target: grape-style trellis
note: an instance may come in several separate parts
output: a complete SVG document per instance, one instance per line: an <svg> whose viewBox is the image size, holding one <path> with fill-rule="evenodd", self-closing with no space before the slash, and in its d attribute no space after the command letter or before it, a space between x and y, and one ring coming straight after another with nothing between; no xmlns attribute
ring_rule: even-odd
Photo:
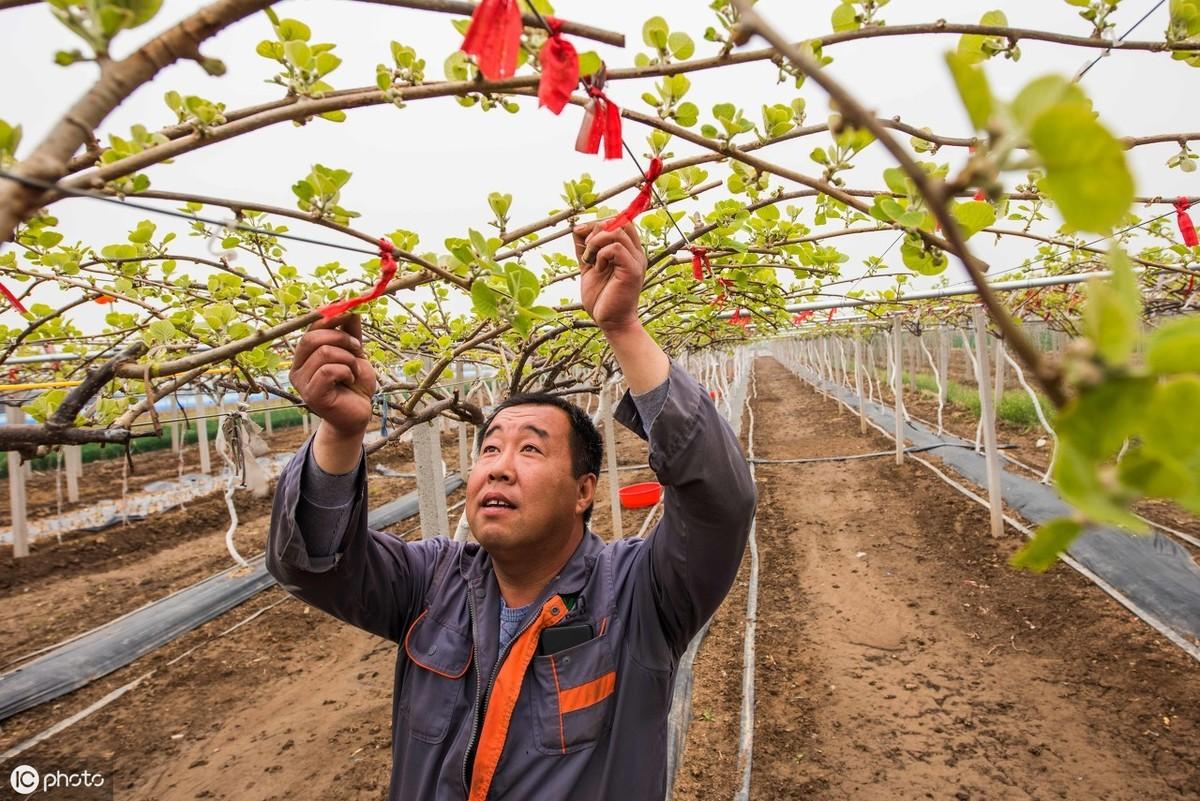
<svg viewBox="0 0 1200 801"><path fill-rule="evenodd" d="M470 363L498 371L510 391L597 392L617 369L581 306L539 303L548 289L578 277L574 257L544 251L583 219L613 217L612 201L638 222L650 258L641 318L668 353L720 349L761 337L836 335L866 341L873 319L897 319L911 331L965 321L973 303L904 297L906 277L940 275L954 258L964 266L991 324L1055 411L1057 487L1079 512L1042 528L1039 548L1060 551L1089 521L1141 529L1129 505L1143 497L1166 497L1200 513L1200 317L1191 314L1200 253L1188 211L1198 197L1136 196L1125 153L1150 144L1179 143L1166 167L1192 173L1200 131L1117 138L1096 116L1077 76L1038 77L1008 99L993 94L983 65L1020 56L1021 42L1040 41L1097 54L1142 51L1200 67L1200 1L1169 0L1170 25L1160 40L1116 36L1112 16L1121 0L1067 0L1091 28L1080 35L1013 27L999 10L974 23L885 24L886 0L832 0L831 33L797 41L765 20L750 0L713 0L701 56L692 37L655 15L645 23L633 67L615 67L574 45L590 40L624 46L624 35L555 16L546 0L359 0L455 17L464 47L445 60L445 79L434 80L416 49L394 41L372 87L335 88L339 57L302 20L279 18L268 0L216 0L118 60L109 56L110 42L154 18L162 0L47 0L47 10L81 39L81 49L55 53L58 65L94 64L99 76L39 143L22 148L18 108L0 128L0 283L24 322L0 327L3 361L53 353L59 360L20 363L23 386L44 388L25 407L38 424L0 427L0 446L28 457L87 442L128 444L160 399L189 386L265 392L300 405L283 376L295 338L323 314L357 304L369 355L381 373L380 411L389 420L377 449L437 415L478 423L482 412L450 368ZM341 121L359 108L454 96L462 106L546 114L516 100L534 96L550 113L580 115L579 150L629 162L630 179L602 190L588 176L564 181L561 210L522 225L510 221L511 195L488 195L493 218L438 250L418 252L418 234L359 230L341 195L350 173L318 163L293 186L296 208L154 188L143 170L283 122ZM946 64L975 135L958 138L874 114L824 69L837 45L879 37L932 37L947 41ZM277 66L278 100L236 110L194 94L166 93L170 125L135 125L127 136L100 130L115 107L177 61L191 61L218 76L226 67L202 52L207 38L259 12L268 15L272 34L256 53ZM754 112L721 102L707 114L687 98L694 75L756 61L773 62L788 98ZM1112 279L1002 293L991 286L997 272L970 251L972 236L1038 242L1018 275L1065 276L1103 269ZM68 242L52 213L54 203L74 197L122 205L136 222L124 241L109 244ZM892 230L905 270L890 273L882 252L849 275L840 240ZM306 272L289 263L287 248L296 241L339 247L363 267L333 262ZM848 186L847 173L867 148L885 151L892 163L875 186ZM1058 359L1047 357L1022 330L1032 320L1077 337ZM810 122L798 91L816 86L836 111L825 122ZM112 304L102 330L84 332L72 320L72 311L93 303ZM811 310L812 300L864 302L865 323ZM806 160L772 161L777 145L805 139L817 143ZM938 154L970 150L965 166L953 172ZM701 213L680 208L710 192L722 195ZM38 300L49 286L71 297L57 308ZM858 289L860 281L892 277L890 288ZM2 12L30 0L0 0ZM186 245L171 226L195 236Z"/></svg>

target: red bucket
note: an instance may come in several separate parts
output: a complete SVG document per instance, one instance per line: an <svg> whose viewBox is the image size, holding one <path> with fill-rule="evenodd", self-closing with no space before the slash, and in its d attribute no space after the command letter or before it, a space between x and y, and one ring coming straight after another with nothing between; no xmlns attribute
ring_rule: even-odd
<svg viewBox="0 0 1200 801"><path fill-rule="evenodd" d="M649 507L658 503L662 496L662 484L655 482L644 482L623 487L619 489L619 494L621 506L629 509Z"/></svg>

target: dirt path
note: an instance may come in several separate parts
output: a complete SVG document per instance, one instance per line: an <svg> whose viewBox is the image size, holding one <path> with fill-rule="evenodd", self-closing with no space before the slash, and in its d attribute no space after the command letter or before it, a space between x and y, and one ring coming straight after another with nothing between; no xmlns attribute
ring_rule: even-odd
<svg viewBox="0 0 1200 801"><path fill-rule="evenodd" d="M758 689L752 797L762 799L1137 799L1200 798L1200 667L1064 566L1041 578L1013 572L1005 563L1018 541L989 539L986 513L912 462L899 469L884 460L795 466L760 466L759 543L761 558ZM860 453L887 448L881 437L859 435L856 422L770 360L758 361L757 454L768 459Z"/></svg>

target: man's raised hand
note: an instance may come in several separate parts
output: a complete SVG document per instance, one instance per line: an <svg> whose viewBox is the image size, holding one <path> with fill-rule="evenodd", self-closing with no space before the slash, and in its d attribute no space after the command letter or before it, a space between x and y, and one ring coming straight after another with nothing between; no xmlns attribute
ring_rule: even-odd
<svg viewBox="0 0 1200 801"><path fill-rule="evenodd" d="M647 259L635 225L631 222L613 232L604 232L602 222L581 224L574 229L574 242L581 273L581 302L588 314L604 332L612 332L639 326L638 303L647 268Z"/></svg>
<svg viewBox="0 0 1200 801"><path fill-rule="evenodd" d="M295 350L289 378L311 412L320 417L329 428L341 438L360 440L371 420L372 406L371 398L378 386L375 371L365 356L362 345L361 321L357 314L346 314L332 320L318 320L302 337Z"/></svg>

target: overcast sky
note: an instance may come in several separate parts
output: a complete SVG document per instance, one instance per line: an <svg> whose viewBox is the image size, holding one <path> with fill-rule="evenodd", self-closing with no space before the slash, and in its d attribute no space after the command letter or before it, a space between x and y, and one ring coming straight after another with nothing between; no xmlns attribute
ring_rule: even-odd
<svg viewBox="0 0 1200 801"><path fill-rule="evenodd" d="M523 98L519 115L462 108L451 98L414 102L402 110L386 107L353 110L344 124L315 121L300 129L288 123L198 151L149 170L154 188L207 194L295 207L290 185L317 162L353 171L342 205L363 213L355 227L378 234L405 227L422 235L420 250L440 250L446 236L464 236L469 227L486 230L489 191L513 193L512 224L536 220L559 206L562 181L589 171L602 189L634 175L630 162L606 162L572 150L581 112L570 107L558 118ZM957 36L886 38L839 45L825 51L835 60L827 69L881 116L901 115L906 122L951 135L969 135L969 127L941 58ZM389 61L388 44L392 39L414 47L428 63L427 80L441 79L443 60L462 43L449 16L340 0L287 1L275 5L278 13L310 24L314 41L334 42L344 63L329 79L337 89L374 84L375 64ZM63 69L52 64L53 52L80 44L42 5L0 12L0 119L24 125L25 137L19 156L27 154L94 79L95 67L85 64ZM1102 60L1082 81L1106 124L1119 136L1195 130L1200 72L1158 53L1118 53ZM224 31L203 49L229 66L224 78L207 77L194 63L176 64L125 102L100 129L125 135L134 122L156 129L174 121L161 98L169 88L223 102L231 109L279 98L282 89L266 82L278 66L254 54L256 43L272 36L268 20L260 13ZM588 3L559 0L557 15L626 33L626 50L577 41L580 50L596 48L612 67L629 66L643 46L640 31L646 17L662 13L673 28L693 35L699 58L717 50L701 36L714 19L706 1ZM896 0L882 11L888 24L936 21L977 22L985 10L1004 9L1011 25L1087 35L1091 28L1065 0L951 0ZM757 121L761 103L788 102L797 95L791 84L778 84L772 64L757 63L692 74L692 99L707 122L714 102L735 102ZM1033 77L1053 72L1069 76L1101 51L1023 41L1019 63L996 58L985 65L996 95L1007 99ZM120 240L146 214L85 200L69 200L53 207L67 236L98 246ZM1164 167L1176 144L1143 147L1130 152L1139 194L1198 194L1195 179ZM760 12L796 40L828 32L834 0L761 0ZM198 7L193 1L167 0L154 22L119 37L113 51L119 57ZM829 141L825 135L783 143L762 153L772 160L809 173L819 173L807 153ZM972 241L978 255L1003 270L1036 250L1034 242L993 243L980 237ZM845 177L851 187L878 188L888 162L880 147L874 145ZM853 256L844 269L852 276L865 256L883 251L896 235L883 233L838 241ZM356 267L356 255L291 245L290 256L303 271L336 258ZM613 99L638 111L649 109L638 97L650 86L623 81L612 86ZM1155 5L1156 0L1124 0L1116 19L1119 34ZM1161 39L1168 20L1164 3L1130 39ZM827 118L825 96L811 83L803 88L810 124ZM626 121L626 139L641 154L646 131ZM291 222L292 231L331 240L337 234ZM712 191L684 209L707 210L720 195ZM958 166L966 154L947 149L938 156ZM671 148L679 157L699 150L677 141ZM93 329L105 309L88 305ZM203 244L186 238L181 246L203 254ZM954 263L947 276L960 281L962 269ZM899 270L898 247L886 257ZM728 168L715 166L712 174L724 178ZM160 230L177 224L157 218Z"/></svg>

